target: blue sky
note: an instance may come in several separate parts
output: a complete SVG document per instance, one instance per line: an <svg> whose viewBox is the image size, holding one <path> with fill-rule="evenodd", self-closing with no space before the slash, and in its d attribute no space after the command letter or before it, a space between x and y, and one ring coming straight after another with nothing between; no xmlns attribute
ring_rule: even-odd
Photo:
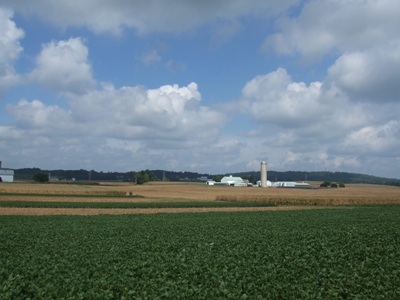
<svg viewBox="0 0 400 300"><path fill-rule="evenodd" d="M159 169L202 172L214 174L259 169L260 161L265 160L270 170L341 171L400 178L400 38L398 34L400 2L396 0L341 0L179 1L160 1L87 0L78 2L41 0L34 1L6 0L0 4L0 160L9 168L38 167L44 169L92 169L100 171L135 171L143 169Z"/></svg>

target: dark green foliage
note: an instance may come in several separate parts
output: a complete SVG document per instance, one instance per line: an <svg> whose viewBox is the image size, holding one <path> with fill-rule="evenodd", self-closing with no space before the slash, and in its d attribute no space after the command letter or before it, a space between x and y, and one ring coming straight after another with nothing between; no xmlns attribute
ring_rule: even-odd
<svg viewBox="0 0 400 300"><path fill-rule="evenodd" d="M321 186L319 187L330 187L331 186L331 182L329 181L325 181L319 185Z"/></svg>
<svg viewBox="0 0 400 300"><path fill-rule="evenodd" d="M106 216L81 217L77 216L0 216L0 299L234 299L400 299L400 246L400 206L361 206L350 209L332 209L307 211L235 213L175 214Z"/></svg>
<svg viewBox="0 0 400 300"><path fill-rule="evenodd" d="M250 183L256 184L257 181L260 176L256 176L249 174L250 175L246 175L241 178L248 181Z"/></svg>
<svg viewBox="0 0 400 300"><path fill-rule="evenodd" d="M41 172L51 173L51 177L57 178L60 180L70 180L73 178L78 181L133 181L134 172L128 172L124 173L116 172L98 172L94 170L82 170L84 169L76 170L42 170L38 168L24 168L14 170L16 179L31 179L34 174Z"/></svg>
<svg viewBox="0 0 400 300"><path fill-rule="evenodd" d="M344 183L339 183L339 184L335 182L328 181L324 181L324 182L320 184L320 187L331 188L336 188L340 187L344 188L345 187Z"/></svg>
<svg viewBox="0 0 400 300"><path fill-rule="evenodd" d="M49 181L49 177L47 173L41 172L36 173L32 178L35 181L40 183L44 183Z"/></svg>
<svg viewBox="0 0 400 300"><path fill-rule="evenodd" d="M135 175L135 182L138 184L143 184L150 181L156 181L158 180L156 176L149 170L143 170L139 172Z"/></svg>
<svg viewBox="0 0 400 300"><path fill-rule="evenodd" d="M211 178L215 181L218 182L220 182L223 177L222 175L215 175Z"/></svg>
<svg viewBox="0 0 400 300"><path fill-rule="evenodd" d="M175 181L173 182L182 181L198 181L198 178L203 176L211 178L209 174L185 171L185 172L174 171L160 170L151 170L151 172L155 177L159 178L163 178L163 176L167 177L169 182L170 181Z"/></svg>

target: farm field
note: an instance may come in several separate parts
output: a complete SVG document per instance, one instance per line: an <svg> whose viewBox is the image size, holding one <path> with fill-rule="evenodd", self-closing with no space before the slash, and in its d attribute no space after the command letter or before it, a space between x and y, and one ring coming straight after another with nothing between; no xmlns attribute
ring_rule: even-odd
<svg viewBox="0 0 400 300"><path fill-rule="evenodd" d="M297 189L237 187L208 186L197 183L173 183L155 182L150 184L138 185L123 183L116 184L104 183L99 185L81 184L45 184L23 183L0 184L0 214L78 214L82 215L95 214L107 214L165 212L195 212L245 210L268 210L288 209L287 207L307 209L325 206L364 204L400 204L400 187L373 185L349 185L345 188L331 189Z"/></svg>
<svg viewBox="0 0 400 300"><path fill-rule="evenodd" d="M44 184L16 183L0 184L0 299L253 299L400 299L400 259L400 187L365 185L349 185L345 188L304 190L298 189L214 187L198 184L157 182L140 186L129 184Z"/></svg>
<svg viewBox="0 0 400 300"><path fill-rule="evenodd" d="M345 209L332 209L262 212L176 214L71 216L0 216L0 299L200 299L400 299L400 225L400 205L360 205Z"/></svg>

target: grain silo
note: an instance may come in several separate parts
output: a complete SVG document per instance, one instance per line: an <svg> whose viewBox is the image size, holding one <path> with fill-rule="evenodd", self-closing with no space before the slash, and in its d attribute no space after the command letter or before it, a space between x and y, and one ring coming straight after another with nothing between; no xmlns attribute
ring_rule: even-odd
<svg viewBox="0 0 400 300"><path fill-rule="evenodd" d="M267 166L265 161L262 161L261 164L261 187L267 187Z"/></svg>

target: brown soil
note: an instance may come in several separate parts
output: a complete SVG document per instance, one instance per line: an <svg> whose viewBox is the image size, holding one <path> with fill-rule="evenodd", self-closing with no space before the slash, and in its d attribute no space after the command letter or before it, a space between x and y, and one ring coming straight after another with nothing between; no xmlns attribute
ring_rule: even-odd
<svg viewBox="0 0 400 300"><path fill-rule="evenodd" d="M283 211L298 210L321 209L324 207L308 206L281 206L279 207L231 207L209 208L168 208L132 209L99 209L87 208L83 209L69 208L25 208L3 207L0 208L0 215L34 215L38 216L43 215L111 215L134 214L149 214L172 213L194 213L217 212L234 212L257 211Z"/></svg>

